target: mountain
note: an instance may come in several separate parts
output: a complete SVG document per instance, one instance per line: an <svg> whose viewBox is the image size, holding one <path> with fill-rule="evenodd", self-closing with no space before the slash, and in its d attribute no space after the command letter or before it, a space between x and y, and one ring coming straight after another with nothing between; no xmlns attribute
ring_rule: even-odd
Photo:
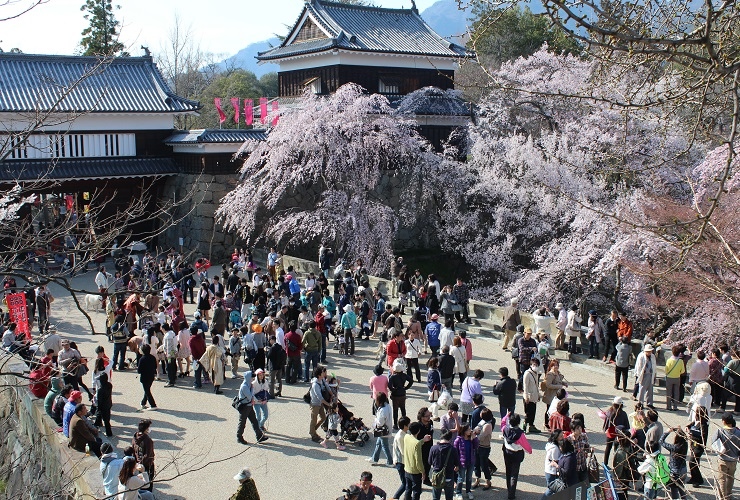
<svg viewBox="0 0 740 500"><path fill-rule="evenodd" d="M455 38L458 43L460 38L467 33L468 22L467 19L470 15L469 11L463 11L458 9L456 0L440 0L421 12L421 16L428 25L444 38Z"/></svg>
<svg viewBox="0 0 740 500"><path fill-rule="evenodd" d="M258 61L255 58L259 52L263 52L271 48L280 44L280 40L276 38L270 38L270 39L253 43L240 50L234 55L226 59L220 63L221 67L225 69L229 67L244 69L253 72L258 78L266 73L273 72L277 72L278 68L278 64L266 64L258 65Z"/></svg>

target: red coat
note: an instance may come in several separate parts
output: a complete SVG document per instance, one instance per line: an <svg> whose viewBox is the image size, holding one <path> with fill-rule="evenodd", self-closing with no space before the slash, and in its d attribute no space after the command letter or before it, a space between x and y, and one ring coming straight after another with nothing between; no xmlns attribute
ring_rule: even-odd
<svg viewBox="0 0 740 500"><path fill-rule="evenodd" d="M389 341L386 347L387 362L387 366L392 370L393 363L396 359L404 357L407 351L406 347L405 342L401 342L399 346L395 339L394 339Z"/></svg>
<svg viewBox="0 0 740 500"><path fill-rule="evenodd" d="M317 313L314 318L314 320L316 323L316 328L320 333L325 334L327 333L325 318L321 312L317 312Z"/></svg>

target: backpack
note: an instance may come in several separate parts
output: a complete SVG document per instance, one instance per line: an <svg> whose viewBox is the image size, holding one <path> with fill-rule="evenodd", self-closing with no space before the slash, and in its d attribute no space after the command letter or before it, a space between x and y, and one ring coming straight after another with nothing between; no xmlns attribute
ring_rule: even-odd
<svg viewBox="0 0 740 500"><path fill-rule="evenodd" d="M667 460L663 454L658 454L655 459L655 470L648 473L648 477L653 481L653 485L666 485L670 480L670 472Z"/></svg>

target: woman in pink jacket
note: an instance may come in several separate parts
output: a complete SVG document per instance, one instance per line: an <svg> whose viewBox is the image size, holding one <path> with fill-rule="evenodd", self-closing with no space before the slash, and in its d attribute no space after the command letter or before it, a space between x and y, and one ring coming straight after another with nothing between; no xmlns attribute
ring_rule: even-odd
<svg viewBox="0 0 740 500"><path fill-rule="evenodd" d="M376 410L375 401L378 393L383 393L387 396L389 396L388 389L388 377L384 373L384 368L379 364L373 368L374 375L370 378L369 385L371 392L371 397L373 402L372 409L372 414L375 415Z"/></svg>

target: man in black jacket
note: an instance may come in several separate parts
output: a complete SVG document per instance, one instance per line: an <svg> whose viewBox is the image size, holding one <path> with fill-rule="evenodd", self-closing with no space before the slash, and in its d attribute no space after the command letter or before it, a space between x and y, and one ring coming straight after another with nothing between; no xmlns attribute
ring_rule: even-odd
<svg viewBox="0 0 740 500"><path fill-rule="evenodd" d="M455 469L461 465L459 454L453 447L451 442L452 438L452 434L448 429L443 429L438 444L432 446L429 456L429 460L432 472L436 472L445 469L445 481L443 487L438 489L436 498L440 498L443 490L446 498L452 498L456 475Z"/></svg>
<svg viewBox="0 0 740 500"><path fill-rule="evenodd" d="M439 359L439 368L441 384L447 388L451 392L455 369L455 358L449 354L450 350L449 346L444 346L442 349L442 353Z"/></svg>
<svg viewBox="0 0 740 500"><path fill-rule="evenodd" d="M287 353L283 348L276 340L276 336L272 335L269 339L270 348L267 355L269 374L270 372L270 395L273 397L278 397L282 396L282 378L287 360ZM275 384L277 380L278 387L277 394L275 391Z"/></svg>
<svg viewBox="0 0 740 500"><path fill-rule="evenodd" d="M493 388L493 393L498 396L500 408L500 415L502 419L508 412L515 413L515 409L517 389L517 382L509 377L508 368L506 367L502 367L499 369L500 379Z"/></svg>

